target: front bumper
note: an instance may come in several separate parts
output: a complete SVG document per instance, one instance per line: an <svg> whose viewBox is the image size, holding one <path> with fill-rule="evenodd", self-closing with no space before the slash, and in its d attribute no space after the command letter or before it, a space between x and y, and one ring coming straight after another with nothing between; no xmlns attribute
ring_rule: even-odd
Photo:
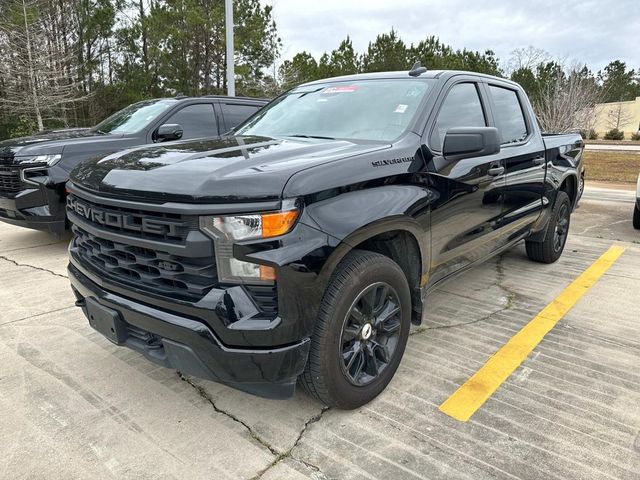
<svg viewBox="0 0 640 480"><path fill-rule="evenodd" d="M119 345L124 345L141 353L150 360L166 367L175 369L183 373L219 382L249 393L268 398L288 398L293 394L297 377L302 373L309 353L310 341L307 337L296 344L273 348L230 348L222 344L214 334L204 323L131 300L107 291L94 283L70 263L69 276L79 306L88 317L88 302L97 303L103 311L112 316L121 328L119 337L109 339Z"/></svg>
<svg viewBox="0 0 640 480"><path fill-rule="evenodd" d="M66 222L64 199L64 181L56 184L49 184L31 185L18 193L0 193L0 220L7 223L57 234L65 232Z"/></svg>

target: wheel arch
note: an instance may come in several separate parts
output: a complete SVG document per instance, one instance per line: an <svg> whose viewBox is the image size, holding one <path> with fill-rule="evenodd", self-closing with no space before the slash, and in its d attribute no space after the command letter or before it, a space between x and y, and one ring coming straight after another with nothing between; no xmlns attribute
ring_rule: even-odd
<svg viewBox="0 0 640 480"><path fill-rule="evenodd" d="M305 210L305 216L322 231L334 238L338 243L330 256L324 264L320 275L323 284L327 285L341 260L353 249L360 249L381 253L398 263L405 273L411 289L414 322L418 323L421 318L422 303L421 298L421 288L425 284L429 269L430 255L430 204L436 193L423 185L409 184L387 185L344 193L329 199L309 205Z"/></svg>
<svg viewBox="0 0 640 480"><path fill-rule="evenodd" d="M359 229L344 239L340 243L325 263L320 275L324 279L322 283L328 285L342 260L353 250L364 250L381 254L389 258L398 264L405 274L411 292L412 308L412 322L418 325L421 321L422 307L422 288L426 282L428 267L429 254L425 239L428 233L420 230L407 219L396 218L394 219L382 219Z"/></svg>

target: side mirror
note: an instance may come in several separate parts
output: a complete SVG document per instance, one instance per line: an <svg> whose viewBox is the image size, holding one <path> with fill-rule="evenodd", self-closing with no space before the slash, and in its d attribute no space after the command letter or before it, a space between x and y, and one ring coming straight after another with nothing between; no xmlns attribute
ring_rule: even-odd
<svg viewBox="0 0 640 480"><path fill-rule="evenodd" d="M449 129L446 134L443 146L443 155L447 161L455 161L467 158L485 156L500 153L500 140L498 130L492 127L458 127Z"/></svg>
<svg viewBox="0 0 640 480"><path fill-rule="evenodd" d="M182 138L183 134L183 128L178 124L164 124L157 129L155 137L156 141L167 141L178 140Z"/></svg>

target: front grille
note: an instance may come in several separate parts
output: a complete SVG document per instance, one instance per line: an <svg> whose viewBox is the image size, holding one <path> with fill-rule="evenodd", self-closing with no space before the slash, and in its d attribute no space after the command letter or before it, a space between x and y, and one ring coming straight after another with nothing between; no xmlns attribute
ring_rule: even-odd
<svg viewBox="0 0 640 480"><path fill-rule="evenodd" d="M23 189L23 185L20 176L20 169L17 167L4 166L0 166L0 193L7 194L14 194L19 192Z"/></svg>
<svg viewBox="0 0 640 480"><path fill-rule="evenodd" d="M99 205L70 194L67 199L67 208L75 214L81 215L86 222L99 229L125 235L177 244L183 244L189 232L198 229L198 218L194 216L184 216L177 214L150 211L112 206ZM152 223L154 228L145 228L145 223Z"/></svg>
<svg viewBox="0 0 640 480"><path fill-rule="evenodd" d="M213 249L201 248L209 239L198 231L198 216L173 214L97 204L71 194L67 203L70 219L75 222L72 227L75 236L72 242L72 250L75 257L83 266L100 277L115 283L126 285L159 296L193 302L199 301L214 288L226 288L231 285L219 285L218 273ZM277 285L246 285L242 286L251 298L263 317L272 318L278 314ZM158 225L172 225L165 231L158 233ZM152 231L145 231L145 225L149 227L150 221L155 225ZM198 256L180 256L189 254Z"/></svg>
<svg viewBox="0 0 640 480"><path fill-rule="evenodd" d="M82 263L103 277L160 295L194 301L199 300L218 284L217 273L214 257L194 258L182 257L164 252L113 241L90 233L74 224L73 229L75 234L74 245Z"/></svg>

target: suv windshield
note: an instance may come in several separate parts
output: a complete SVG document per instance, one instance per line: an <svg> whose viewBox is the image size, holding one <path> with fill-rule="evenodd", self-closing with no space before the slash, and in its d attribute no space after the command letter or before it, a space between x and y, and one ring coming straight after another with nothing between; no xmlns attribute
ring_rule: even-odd
<svg viewBox="0 0 640 480"><path fill-rule="evenodd" d="M136 103L128 106L112 115L98 124L93 130L102 133L119 133L126 134L135 133L139 131L171 107L177 101L165 99L167 100L149 100Z"/></svg>
<svg viewBox="0 0 640 480"><path fill-rule="evenodd" d="M296 88L280 97L255 115L247 122L236 129L235 134L275 137L287 136L392 141L401 135L407 128L429 90L434 80L406 78L408 79L364 80L349 82L330 82L319 85L309 85Z"/></svg>

